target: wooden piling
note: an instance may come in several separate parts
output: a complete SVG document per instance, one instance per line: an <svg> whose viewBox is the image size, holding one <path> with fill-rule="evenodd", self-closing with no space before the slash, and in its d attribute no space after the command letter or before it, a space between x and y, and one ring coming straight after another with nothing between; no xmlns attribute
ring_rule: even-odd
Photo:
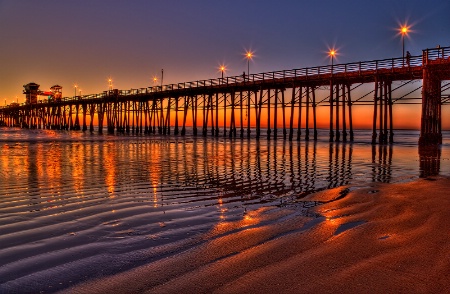
<svg viewBox="0 0 450 294"><path fill-rule="evenodd" d="M383 91L384 87L384 82L382 79L379 84L379 92L380 90L379 97L379 140L379 144L383 144L383 135L384 137L383 130L384 130L383 125L384 120L383 119L383 107L384 93Z"/></svg>
<svg viewBox="0 0 450 294"><path fill-rule="evenodd" d="M377 110L378 92L378 79L375 79L375 83L374 98L374 102L373 119L372 138L372 144L376 144L377 132L376 126L377 118Z"/></svg>
<svg viewBox="0 0 450 294"><path fill-rule="evenodd" d="M333 120L333 97L334 93L333 86L333 82L331 78L330 83L330 95L329 99L330 107L330 126L329 137L329 141L332 142L334 138Z"/></svg>
<svg viewBox="0 0 450 294"><path fill-rule="evenodd" d="M314 132L313 136L315 141L317 141L318 137L317 126L316 106L316 99L315 92L315 88L313 85L312 90L312 94L313 100L312 104L313 110L313 124Z"/></svg>
<svg viewBox="0 0 450 294"><path fill-rule="evenodd" d="M295 84L292 85L291 102L290 120L289 127L289 141L292 141L293 139L293 125L294 119L295 101Z"/></svg>
<svg viewBox="0 0 450 294"><path fill-rule="evenodd" d="M338 82L335 86L336 90L336 112L336 128L335 137L335 141L338 142L340 141L340 114L339 109L340 109L339 105L340 103L339 99L340 95L340 90L339 92L340 86Z"/></svg>
<svg viewBox="0 0 450 294"><path fill-rule="evenodd" d="M220 93L216 92L216 111L215 122L216 120L215 129L215 134L214 134L217 138L219 135L219 94Z"/></svg>
<svg viewBox="0 0 450 294"><path fill-rule="evenodd" d="M250 138L251 130L251 92L252 94L251 90L248 90L247 97L247 138Z"/></svg>
<svg viewBox="0 0 450 294"><path fill-rule="evenodd" d="M393 137L394 137L393 126L393 113L392 106L393 108L392 95L392 82L390 81L388 85L388 95L389 102L388 100L389 106L389 129L390 127L389 136L389 143L393 143L394 142Z"/></svg>
<svg viewBox="0 0 450 294"><path fill-rule="evenodd" d="M298 115L297 132L297 141L300 141L301 137L301 128L302 110L302 106L303 86L300 85L299 90L299 98Z"/></svg>
<svg viewBox="0 0 450 294"><path fill-rule="evenodd" d="M343 141L346 142L347 140L347 134L346 115L346 85L344 84L342 84L342 115L343 127L342 131L343 137Z"/></svg>
<svg viewBox="0 0 450 294"><path fill-rule="evenodd" d="M268 94L267 103L267 113L268 111L267 118L268 116L267 125L267 139L270 140L271 130L270 126L271 112L270 93L270 89L271 88L267 89L267 96Z"/></svg>
<svg viewBox="0 0 450 294"><path fill-rule="evenodd" d="M347 96L348 94L347 100L349 112L349 118L350 136L350 141L353 141L354 139L353 127L352 112L352 106L351 93L351 89L350 84L347 84Z"/></svg>
<svg viewBox="0 0 450 294"><path fill-rule="evenodd" d="M278 90L279 89L275 88L274 97L275 100L274 105L274 113L273 130L273 137L276 141L277 137L278 123Z"/></svg>
<svg viewBox="0 0 450 294"><path fill-rule="evenodd" d="M309 141L309 132L310 134L309 127L309 121L310 103L310 88L308 85L306 88L306 105L305 122L305 140L308 141Z"/></svg>

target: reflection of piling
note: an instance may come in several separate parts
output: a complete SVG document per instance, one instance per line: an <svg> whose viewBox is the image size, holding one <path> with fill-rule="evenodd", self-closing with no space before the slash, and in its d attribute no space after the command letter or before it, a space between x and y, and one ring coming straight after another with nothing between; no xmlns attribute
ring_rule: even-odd
<svg viewBox="0 0 450 294"><path fill-rule="evenodd" d="M420 178L426 178L426 177L439 175L440 169L440 164L441 150L438 145L419 145L420 170Z"/></svg>
<svg viewBox="0 0 450 294"><path fill-rule="evenodd" d="M391 180L392 171L391 168L392 163L393 149L392 145L387 145L379 145L378 146L372 145L372 182L378 182L389 183ZM378 158L377 156L378 153Z"/></svg>

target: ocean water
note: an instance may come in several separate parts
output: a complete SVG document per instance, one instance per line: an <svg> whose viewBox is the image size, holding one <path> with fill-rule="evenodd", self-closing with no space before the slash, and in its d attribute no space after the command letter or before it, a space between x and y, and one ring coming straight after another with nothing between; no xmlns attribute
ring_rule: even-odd
<svg viewBox="0 0 450 294"><path fill-rule="evenodd" d="M202 242L211 229L219 224L240 220L253 211L266 207L297 209L299 214L308 214L310 206L321 205L303 200L306 196L314 192L346 186L349 190L370 186L375 182L392 183L412 181L422 177L449 176L450 133L444 133L444 144L438 149L419 150L417 144L419 133L415 131L395 131L395 144L371 146L371 131L355 131L355 143L329 143L326 139L326 129L319 132L320 141L301 141L238 139L180 136L102 135L79 132L10 129L2 128L0 134L0 293L49 293L65 289L78 283L118 273L180 252ZM230 233L245 229L237 226Z"/></svg>

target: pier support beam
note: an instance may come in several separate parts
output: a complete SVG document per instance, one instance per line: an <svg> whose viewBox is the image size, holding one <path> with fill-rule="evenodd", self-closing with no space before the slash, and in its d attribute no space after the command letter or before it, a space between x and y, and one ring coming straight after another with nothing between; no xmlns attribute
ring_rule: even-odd
<svg viewBox="0 0 450 294"><path fill-rule="evenodd" d="M442 143L441 122L441 81L439 78L438 74L428 67L426 65L423 70L423 78L422 101L422 108L421 129L419 141L419 145L434 145Z"/></svg>

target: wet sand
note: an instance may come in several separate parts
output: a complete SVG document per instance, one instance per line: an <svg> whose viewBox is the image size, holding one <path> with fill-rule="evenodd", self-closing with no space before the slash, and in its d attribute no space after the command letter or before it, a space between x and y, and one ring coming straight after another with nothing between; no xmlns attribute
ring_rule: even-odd
<svg viewBox="0 0 450 294"><path fill-rule="evenodd" d="M183 252L167 256L129 271L82 284L65 292L78 293L259 293L443 293L450 289L450 178L434 177L413 182L396 184L374 184L367 188L337 188L311 195L296 207L266 208L246 213L240 221L221 223L204 236L203 242ZM310 217L297 213L300 205L311 206L318 203L324 203L311 208Z"/></svg>

